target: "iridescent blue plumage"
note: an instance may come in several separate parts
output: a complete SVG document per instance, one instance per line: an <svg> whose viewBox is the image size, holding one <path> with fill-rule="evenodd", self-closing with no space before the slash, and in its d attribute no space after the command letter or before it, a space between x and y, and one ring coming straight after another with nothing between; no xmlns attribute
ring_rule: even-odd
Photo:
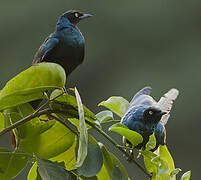
<svg viewBox="0 0 201 180"><path fill-rule="evenodd" d="M178 94L178 90L174 89L172 89L165 95L166 96L161 98L159 102L157 102L150 96L151 92L151 88L149 87L145 87L136 94L130 103L127 109L125 114L122 118L121 123L125 125L130 129L137 132L142 135L144 141L135 148L141 149L139 148L145 148L151 134L155 133L156 141L156 147L152 149L152 152L156 150L160 144L163 145L167 142L164 141L166 140L165 125L169 116L170 108L171 110L173 100L175 100Z"/></svg>
<svg viewBox="0 0 201 180"><path fill-rule="evenodd" d="M83 19L92 16L89 14L84 14L74 10L72 10L63 14L59 19L57 23L56 30L56 31L49 36L41 46L37 52L36 53L32 64L36 64L42 62L52 62L60 64L65 70L67 75L69 75L77 66L83 62L84 56L84 45L85 43L84 38L82 34L79 30L76 25L79 21Z"/></svg>

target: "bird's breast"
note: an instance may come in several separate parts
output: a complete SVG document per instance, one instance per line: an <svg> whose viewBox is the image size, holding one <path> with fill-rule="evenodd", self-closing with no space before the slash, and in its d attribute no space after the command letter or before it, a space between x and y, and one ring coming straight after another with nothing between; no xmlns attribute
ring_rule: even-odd
<svg viewBox="0 0 201 180"><path fill-rule="evenodd" d="M80 31L77 29L69 28L65 30L64 30L62 34L63 37L61 39L62 43L67 45L68 46L78 47L83 45L85 41L84 42L84 38Z"/></svg>

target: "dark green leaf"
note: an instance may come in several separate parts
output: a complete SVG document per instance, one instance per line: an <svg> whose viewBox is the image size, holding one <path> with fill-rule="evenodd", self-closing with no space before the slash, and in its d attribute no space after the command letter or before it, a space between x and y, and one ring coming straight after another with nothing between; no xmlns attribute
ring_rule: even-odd
<svg viewBox="0 0 201 180"><path fill-rule="evenodd" d="M189 180L191 176L191 171L188 171L182 175L181 180Z"/></svg>
<svg viewBox="0 0 201 180"><path fill-rule="evenodd" d="M117 123L113 125L109 128L109 131L113 131L119 133L121 135L126 137L126 139L127 139L135 146L136 146L140 143L142 143L143 139L143 137L138 133L134 131L130 130L124 125L120 123Z"/></svg>
<svg viewBox="0 0 201 180"><path fill-rule="evenodd" d="M95 176L101 169L103 164L103 160L102 153L99 146L96 141L93 137L89 135L88 140L88 148L87 152L88 152L86 157L81 167L78 168L78 173L80 176L91 177Z"/></svg>
<svg viewBox="0 0 201 180"><path fill-rule="evenodd" d="M54 88L63 88L65 84L66 80L66 76L64 70L60 65L52 63L40 63L22 72L8 82L4 88L0 92L0 110L1 110L31 101L38 99L40 99L44 97L43 92Z"/></svg>
<svg viewBox="0 0 201 180"><path fill-rule="evenodd" d="M80 123L79 124L80 131L79 142L78 155L77 160L76 167L81 167L87 155L88 145L88 135L87 128L85 122L84 115L84 111L80 96L76 88L75 89L75 93L78 106L79 116Z"/></svg>
<svg viewBox="0 0 201 180"><path fill-rule="evenodd" d="M21 146L24 150L25 151L32 154L33 153L39 157L47 159L54 157L64 152L71 147L75 140L75 134L69 129L60 123L58 122L56 122L52 127L43 133L37 136L30 138L23 139L21 143Z"/></svg>
<svg viewBox="0 0 201 180"><path fill-rule="evenodd" d="M37 158L38 170L40 175L42 179L43 180L76 180L76 176L62 167L48 160Z"/></svg>
<svg viewBox="0 0 201 180"><path fill-rule="evenodd" d="M97 114L96 115L96 116L100 123L104 123L108 121L109 120L113 120L114 118L113 117L113 113L111 111L107 110L103 111L102 111Z"/></svg>
<svg viewBox="0 0 201 180"><path fill-rule="evenodd" d="M80 180L98 180L97 176L91 177L82 177L84 176L80 177ZM105 180L105 179L104 178L104 180Z"/></svg>
<svg viewBox="0 0 201 180"><path fill-rule="evenodd" d="M117 96L113 96L111 97L107 100L100 103L99 104L98 106L103 106L109 109L116 114L121 117L123 116L129 104L129 102L125 99L122 97Z"/></svg>
<svg viewBox="0 0 201 180"><path fill-rule="evenodd" d="M28 155L21 151L18 151L12 152L6 149L0 149L0 179L3 180L9 180L14 177L18 175L20 172L26 165L28 161Z"/></svg>
<svg viewBox="0 0 201 180"><path fill-rule="evenodd" d="M106 148L105 148L103 144L99 143L100 146L103 154L103 160L104 166L110 178L110 180L128 180L128 176L125 168L121 163L112 153L108 152Z"/></svg>

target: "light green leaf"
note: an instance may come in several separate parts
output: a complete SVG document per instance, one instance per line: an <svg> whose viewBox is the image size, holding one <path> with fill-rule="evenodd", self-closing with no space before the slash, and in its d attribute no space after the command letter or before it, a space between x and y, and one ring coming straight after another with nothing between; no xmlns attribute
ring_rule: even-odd
<svg viewBox="0 0 201 180"><path fill-rule="evenodd" d="M80 123L79 124L80 131L79 142L78 155L77 160L76 167L81 167L84 161L87 156L88 144L88 134L86 124L85 125L84 111L81 99L79 94L76 88L75 89L75 93L78 106L79 116Z"/></svg>
<svg viewBox="0 0 201 180"><path fill-rule="evenodd" d="M14 177L18 175L20 172L26 165L28 161L28 155L21 151L12 152L6 149L0 149L0 179L3 180L9 180Z"/></svg>
<svg viewBox="0 0 201 180"><path fill-rule="evenodd" d="M26 103L34 100L43 98L43 92L54 88L63 88L65 84L66 80L66 76L64 70L60 65L52 63L40 63L38 64L33 66L22 72L9 81L4 88L0 92L0 110Z"/></svg>
<svg viewBox="0 0 201 180"><path fill-rule="evenodd" d="M188 171L182 175L181 180L189 180L191 176L191 171Z"/></svg>
<svg viewBox="0 0 201 180"><path fill-rule="evenodd" d="M110 180L109 174L108 173L104 165L103 164L101 171L97 174L98 180L104 179L105 180Z"/></svg>
<svg viewBox="0 0 201 180"><path fill-rule="evenodd" d="M167 146L165 144L164 146L160 145L159 148L159 150L158 155L163 158L164 158L167 163L169 166L168 174L170 175L171 173L175 168L174 161L169 151L168 150Z"/></svg>
<svg viewBox="0 0 201 180"><path fill-rule="evenodd" d="M149 139L148 143L146 145L146 150L154 149L156 145L156 139L154 134L152 134Z"/></svg>
<svg viewBox="0 0 201 180"><path fill-rule="evenodd" d="M183 171L179 168L174 169L171 173L170 176L175 179L177 174L181 171Z"/></svg>
<svg viewBox="0 0 201 180"><path fill-rule="evenodd" d="M78 174L79 176L92 177L96 175L101 170L103 163L103 158L102 153L99 146L96 141L93 137L89 135L88 140L88 148L87 152L88 152L86 157L81 167L78 168Z"/></svg>
<svg viewBox="0 0 201 180"><path fill-rule="evenodd" d="M144 160L145 166L148 172L149 171L151 173L156 174L157 172L157 168L158 168L157 164L154 164L151 160L155 158L156 157L158 156L154 153L150 151L145 150L145 151L142 150L140 151L143 156L144 156Z"/></svg>
<svg viewBox="0 0 201 180"><path fill-rule="evenodd" d="M156 152L154 153L151 152L146 150L147 151L141 151L141 153L144 157L145 166L148 171L153 174L153 176L152 180L164 180L172 178L170 176L171 172L175 169L174 164L174 162L166 146L161 146L161 144Z"/></svg>
<svg viewBox="0 0 201 180"><path fill-rule="evenodd" d="M75 140L72 146L66 151L62 153L57 156L50 159L48 159L54 162L58 162L59 163L64 162L65 166L66 169L70 171L71 170L75 169L76 159L75 152L76 144L76 140Z"/></svg>
<svg viewBox="0 0 201 180"><path fill-rule="evenodd" d="M103 106L109 109L116 114L121 117L125 114L125 112L129 104L129 102L125 99L122 97L117 96L113 96L109 98L109 99L98 104L98 106Z"/></svg>
<svg viewBox="0 0 201 180"><path fill-rule="evenodd" d="M42 180L37 170L38 166L37 168L37 162L35 162L32 166L30 170L28 175L27 180Z"/></svg>
<svg viewBox="0 0 201 180"><path fill-rule="evenodd" d="M126 137L126 139L128 139L134 146L134 147L141 143L142 143L143 139L143 137L138 133L129 129L124 125L120 123L117 123L113 125L109 128L109 131L113 131L119 133L121 135Z"/></svg>
<svg viewBox="0 0 201 180"><path fill-rule="evenodd" d="M110 180L128 180L128 175L125 168L117 158L111 153L107 151L107 150L102 143L99 143L100 146L103 154L103 160L104 166L110 178Z"/></svg>
<svg viewBox="0 0 201 180"><path fill-rule="evenodd" d="M33 154L33 152L36 156L47 159L54 157L64 152L71 147L75 140L75 134L69 129L60 123L58 122L56 122L52 127L43 133L37 136L30 138L23 139L21 143L21 146L24 150L25 151L31 154Z"/></svg>
<svg viewBox="0 0 201 180"><path fill-rule="evenodd" d="M4 128L4 114L0 112L0 130L1 132Z"/></svg>
<svg viewBox="0 0 201 180"><path fill-rule="evenodd" d="M76 180L76 176L62 167L48 160L37 158L38 170L40 175L43 180L66 180L71 179Z"/></svg>
<svg viewBox="0 0 201 180"><path fill-rule="evenodd" d="M96 115L96 116L100 123L104 123L108 121L109 120L113 120L114 118L113 117L113 113L111 111L107 110L103 111L102 111L97 114Z"/></svg>

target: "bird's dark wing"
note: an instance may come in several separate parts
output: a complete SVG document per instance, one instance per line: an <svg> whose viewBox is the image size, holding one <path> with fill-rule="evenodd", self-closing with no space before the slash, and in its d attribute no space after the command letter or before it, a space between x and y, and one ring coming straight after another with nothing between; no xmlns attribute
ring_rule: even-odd
<svg viewBox="0 0 201 180"><path fill-rule="evenodd" d="M34 57L34 59L32 63L33 65L39 63L43 61L43 59L47 53L51 51L59 42L59 40L56 36L55 38L53 33L52 35L50 35L40 47L36 53Z"/></svg>
<svg viewBox="0 0 201 180"><path fill-rule="evenodd" d="M179 95L179 91L178 90L173 88L174 89L170 89L166 94L165 93L163 97L161 97L157 104L158 107L163 111L167 112L167 114L163 115L161 119L161 123L164 125L166 124L170 116L170 111L172 107L174 101L177 97Z"/></svg>
<svg viewBox="0 0 201 180"><path fill-rule="evenodd" d="M146 87L142 89L138 92L137 92L131 101L127 109L128 110L132 107L136 105L145 105L149 106L154 105L152 104L156 102L155 101L150 95L152 91L152 88L150 87Z"/></svg>

